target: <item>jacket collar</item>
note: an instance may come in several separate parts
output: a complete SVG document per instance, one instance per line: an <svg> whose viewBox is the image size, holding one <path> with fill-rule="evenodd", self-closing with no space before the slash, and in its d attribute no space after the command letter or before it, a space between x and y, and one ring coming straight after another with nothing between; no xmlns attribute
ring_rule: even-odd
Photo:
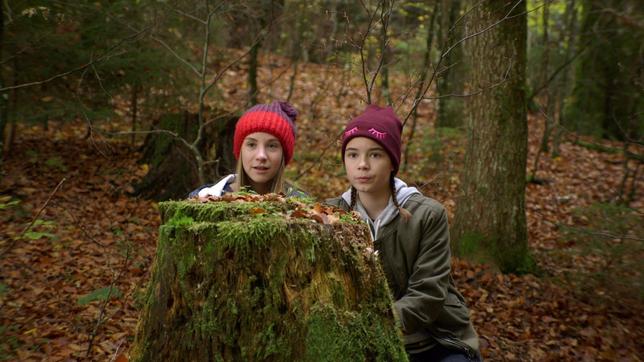
<svg viewBox="0 0 644 362"><path fill-rule="evenodd" d="M388 203L385 208L375 220L371 219L358 199L356 203L356 211L358 211L363 219L368 223L371 232L372 240L376 240L380 229L394 220L399 213L399 209L395 207L391 196ZM422 194L414 187L410 187L404 182L398 178L394 178L394 184L396 191L396 197L399 205L403 207L405 203L414 193ZM351 203L351 188L342 194L342 198L349 206Z"/></svg>

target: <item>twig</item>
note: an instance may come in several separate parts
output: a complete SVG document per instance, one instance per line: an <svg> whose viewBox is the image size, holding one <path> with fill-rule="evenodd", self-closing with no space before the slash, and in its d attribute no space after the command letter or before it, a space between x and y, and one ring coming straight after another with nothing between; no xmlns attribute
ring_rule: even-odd
<svg viewBox="0 0 644 362"><path fill-rule="evenodd" d="M501 85L506 82L509 78L509 73L513 64L511 61L506 71L501 80L493 84L481 88L477 91L469 93L463 94L456 94L452 93L439 96L435 97L424 97L421 99L433 100L450 97L455 97L464 98L474 96L480 94L485 91L492 89Z"/></svg>
<svg viewBox="0 0 644 362"><path fill-rule="evenodd" d="M361 42L359 48L362 68L362 72L365 89L367 93L367 104L371 104L371 89L369 85L369 81L367 79L367 74L366 63L364 57L364 49L367 37L371 31L373 22L376 14L380 6L380 2L378 2L377 6L373 14L370 14L367 6L361 1L362 5L369 16L369 20L366 31L362 37Z"/></svg>
<svg viewBox="0 0 644 362"><path fill-rule="evenodd" d="M481 30L468 35L460 39L445 50L443 50L428 82L422 94L422 97L414 100L412 107L404 118L403 125L404 126L422 100L434 81L437 75L437 70L439 69L442 62L453 49L465 41L472 38L480 35L488 31L503 22L514 17L510 15L514 10L523 0L518 0L502 18Z"/></svg>
<svg viewBox="0 0 644 362"><path fill-rule="evenodd" d="M127 41L128 41L137 37L144 32L148 30L145 28L136 33L122 39L116 44L108 49L103 55L80 66L72 69L68 71L52 76L51 77L41 81L37 81L26 83L0 88L0 92L4 92L10 90L19 89L37 85L41 85L66 76L68 75L87 68L111 56L110 53L117 48Z"/></svg>
<svg viewBox="0 0 644 362"><path fill-rule="evenodd" d="M26 232L32 227L42 212L46 207L54 195L66 180L65 176L50 194L45 202L34 217L28 226L23 229L19 236L14 238L9 246L3 250L0 256L4 256L7 252L13 248L18 240L23 237Z"/></svg>
<svg viewBox="0 0 644 362"><path fill-rule="evenodd" d="M605 232L599 232L587 230L583 228L579 228L571 227L566 225L560 224L560 226L564 226L565 227L581 233L593 236L598 236L603 237L609 239L625 239L637 241L644 241L644 239L642 238L632 237L625 235L617 235Z"/></svg>
<svg viewBox="0 0 644 362"><path fill-rule="evenodd" d="M88 239L94 243L102 247L106 246L94 238L83 228L75 217L70 213L68 209L65 209L66 214L71 218L77 228L79 228Z"/></svg>
<svg viewBox="0 0 644 362"><path fill-rule="evenodd" d="M115 351L110 359L110 362L114 362L118 356L118 353L123 343L124 339L121 339L119 342Z"/></svg>
<svg viewBox="0 0 644 362"><path fill-rule="evenodd" d="M115 287L116 282L120 279L126 269L128 265L130 252L129 246L126 250L126 254L124 263L122 268L119 272L114 278L111 283L106 297L101 306L98 318L89 339L88 347L86 353L86 357L89 358L91 354L92 345L100 326L103 322L103 318L108 303L111 297L112 292Z"/></svg>
<svg viewBox="0 0 644 362"><path fill-rule="evenodd" d="M329 142L322 150L322 151L319 156L316 160L316 162L311 163L311 165L305 169L298 173L298 174L293 180L293 181L297 181L299 179L309 171L315 167L315 166L319 166L321 164L320 162L322 158L332 145L336 143L342 133L340 133Z"/></svg>

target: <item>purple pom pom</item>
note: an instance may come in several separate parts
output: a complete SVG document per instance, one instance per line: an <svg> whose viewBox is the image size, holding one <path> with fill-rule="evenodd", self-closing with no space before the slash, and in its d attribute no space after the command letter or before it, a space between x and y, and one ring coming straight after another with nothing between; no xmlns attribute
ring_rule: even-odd
<svg viewBox="0 0 644 362"><path fill-rule="evenodd" d="M286 102L279 102L280 107L286 114L291 120L293 123L296 120L298 113L293 106Z"/></svg>

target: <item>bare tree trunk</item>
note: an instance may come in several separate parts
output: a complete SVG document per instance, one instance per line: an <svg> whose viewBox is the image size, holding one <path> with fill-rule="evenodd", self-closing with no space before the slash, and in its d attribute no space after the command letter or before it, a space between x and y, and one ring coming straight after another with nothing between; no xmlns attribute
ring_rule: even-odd
<svg viewBox="0 0 644 362"><path fill-rule="evenodd" d="M441 71L442 75L437 79L438 105L438 110L435 128L446 127L454 128L462 126L463 122L463 110L464 102L462 98L449 95L457 95L463 93L463 84L464 80L463 75L465 68L463 62L463 45L459 43L445 58L444 69ZM456 0L450 1L442 0L440 35L440 45L442 49L447 49L454 43L462 38L462 27L455 24L461 9L461 0Z"/></svg>
<svg viewBox="0 0 644 362"><path fill-rule="evenodd" d="M388 32L389 22L393 9L393 4L394 0L383 0L381 15L381 55L382 59L381 80L381 88L386 104L391 105L392 103L391 94L389 86L389 63L390 59L389 54L390 53L388 43L389 43Z"/></svg>
<svg viewBox="0 0 644 362"><path fill-rule="evenodd" d="M553 147L552 158L557 157L560 153L560 144L562 135L564 130L562 126L564 122L563 118L564 114L564 105L562 99L565 99L569 94L571 87L568 85L574 83L574 80L570 79L571 72L570 67L566 67L560 79L557 89L559 96L555 98L559 104L557 110L556 124L553 137ZM575 7L575 0L571 0L567 3L565 12L566 26L565 35L561 35L566 37L560 41L565 45L565 55L564 59L569 59L575 46L576 42L577 15Z"/></svg>
<svg viewBox="0 0 644 362"><path fill-rule="evenodd" d="M131 128L132 132L131 139L131 144L135 144L136 139L137 121L138 102L139 94L139 88L140 88L138 83L134 83L131 90L132 94L131 95L131 102L130 106L131 112Z"/></svg>
<svg viewBox="0 0 644 362"><path fill-rule="evenodd" d="M2 165L2 161L4 157L4 143L5 127L7 123L7 106L5 96L6 93L0 93L0 165ZM4 32L4 5L0 2L0 63L3 59ZM2 70L0 68L0 88L4 87L4 79Z"/></svg>
<svg viewBox="0 0 644 362"><path fill-rule="evenodd" d="M527 28L526 5L525 1L488 1L480 2L473 0L469 2L473 9L466 33L474 34L488 28L466 42L467 57L471 71L471 90L484 89L504 76L500 70L508 68L507 80L491 90L486 90L467 98L467 120L466 124L467 142L464 166L460 179L461 188L457 204L453 234L453 248L457 254L490 259L504 272L520 272L532 269L532 261L528 253L525 205L526 160L527 154L527 116L525 87L526 73L526 44Z"/></svg>
<svg viewBox="0 0 644 362"><path fill-rule="evenodd" d="M543 34L542 41L541 71L540 82L543 86L543 104L541 107L541 114L544 118L544 128L540 145L535 156L534 162L531 175L529 177L529 182L538 182L536 175L538 171L541 154L548 152L548 146L552 125L550 108L551 104L550 90L551 86L548 82L549 74L549 36L548 34L549 2L545 1L542 8L542 30Z"/></svg>
<svg viewBox="0 0 644 362"><path fill-rule="evenodd" d="M549 1L545 0L542 9L542 26L543 32L542 45L543 49L542 58L542 85L547 83L549 75L549 58L550 54L549 47L549 35L548 31L549 23ZM544 94L543 111L545 120L544 131L541 143L540 150L545 153L549 152L549 139L551 128L552 128L550 102L550 93L551 85L547 84L544 89Z"/></svg>
<svg viewBox="0 0 644 362"><path fill-rule="evenodd" d="M427 75L428 74L431 62L431 52L433 40L435 19L440 7L440 2L437 1L433 9L428 28L426 39L426 46L423 57L423 64L420 73L420 78L418 82L418 87L414 98L414 102L420 102L426 85ZM414 107L412 111L412 121L410 134L406 144L404 156L403 171L407 170L409 151L411 148L411 144L414 139L418 115L418 107Z"/></svg>
<svg viewBox="0 0 644 362"><path fill-rule="evenodd" d="M295 84L298 72L298 67L299 63L297 59L294 59L293 62L292 66L293 70L289 81L289 88L287 97L286 101L290 103L295 88Z"/></svg>
<svg viewBox="0 0 644 362"><path fill-rule="evenodd" d="M258 60L259 50L261 46L261 42L257 41L252 47L249 56L248 85L249 83L249 105L258 104L258 91L259 93L257 82Z"/></svg>
<svg viewBox="0 0 644 362"><path fill-rule="evenodd" d="M17 95L18 89L11 89L9 100L7 102L6 118L7 120L8 129L5 130L4 141L3 155L6 156L10 153L15 137L17 124L16 123L16 118L15 112L17 105ZM14 58L12 64L13 64L12 75L12 81L14 86L19 85L18 77L19 71L17 58Z"/></svg>

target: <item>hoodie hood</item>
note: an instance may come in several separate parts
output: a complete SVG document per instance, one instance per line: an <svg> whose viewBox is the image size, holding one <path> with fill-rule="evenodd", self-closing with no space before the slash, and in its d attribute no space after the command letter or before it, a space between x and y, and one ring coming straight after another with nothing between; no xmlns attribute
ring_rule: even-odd
<svg viewBox="0 0 644 362"><path fill-rule="evenodd" d="M385 208L375 220L372 220L358 199L357 201L355 210L359 212L361 216L369 225L371 233L372 239L376 240L380 228L390 223L399 213L399 209L395 207L391 196L388 203ZM410 187L404 182L398 178L394 178L394 184L396 191L396 198L399 206L404 207L406 201L414 194L421 194L419 190L414 187ZM343 199L349 206L351 203L351 188L342 194Z"/></svg>
<svg viewBox="0 0 644 362"><path fill-rule="evenodd" d="M219 181L219 182L212 186L201 189L198 193L198 197L217 196L222 196L225 192L229 190L229 185L234 182L235 178L235 174L230 174Z"/></svg>

